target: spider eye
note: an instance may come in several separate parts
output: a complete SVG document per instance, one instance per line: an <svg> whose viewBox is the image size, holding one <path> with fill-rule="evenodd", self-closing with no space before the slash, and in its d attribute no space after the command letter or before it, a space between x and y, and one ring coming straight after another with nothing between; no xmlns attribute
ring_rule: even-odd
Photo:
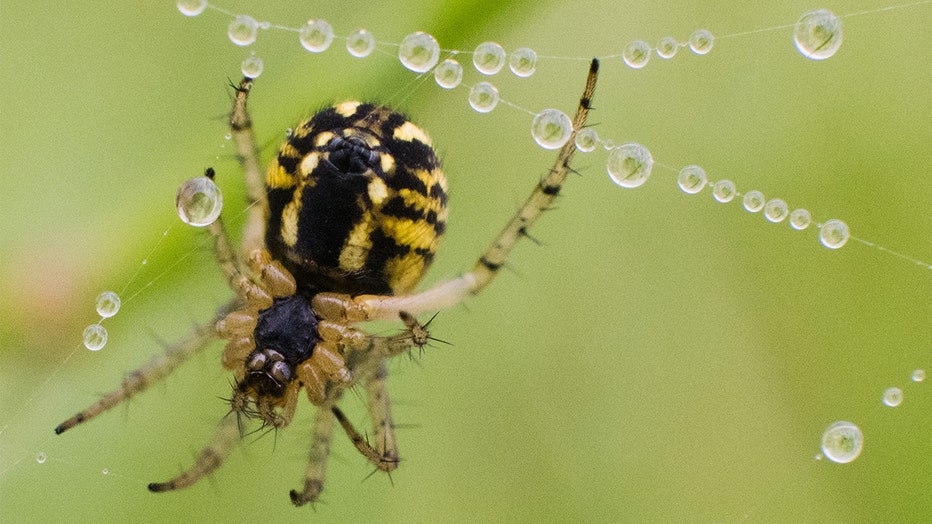
<svg viewBox="0 0 932 524"><path fill-rule="evenodd" d="M247 362L246 367L251 371L258 371L262 370L265 366L267 359L266 354L258 352L252 355Z"/></svg>
<svg viewBox="0 0 932 524"><path fill-rule="evenodd" d="M270 366L269 375L270 377L280 384L283 384L291 381L293 375L292 371L286 363L282 361L277 361Z"/></svg>

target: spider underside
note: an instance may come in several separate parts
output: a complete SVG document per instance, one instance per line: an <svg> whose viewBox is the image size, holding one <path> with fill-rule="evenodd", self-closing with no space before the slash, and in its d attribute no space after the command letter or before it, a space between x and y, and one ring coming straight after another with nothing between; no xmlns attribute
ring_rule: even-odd
<svg viewBox="0 0 932 524"><path fill-rule="evenodd" d="M220 361L235 374L229 411L191 467L170 481L149 484L150 491L161 492L187 488L217 468L243 436L248 419L258 419L263 427L282 429L291 422L302 390L318 409L314 420L308 463L302 488L289 492L296 507L317 500L323 488L334 422L338 422L359 452L380 471L391 472L398 466L399 457L386 381L388 358L422 348L431 339L426 326L414 319L416 314L447 308L481 292L502 266L513 247L557 196L567 175L574 150L575 131L585 127L598 71L598 61L593 59L573 122L573 134L558 154L557 162L468 273L422 292L411 293L429 265L445 225L446 211L445 179L424 132L386 107L347 102L319 113L299 126L282 148L264 178L260 173L258 150L246 104L253 81L246 78L236 87L230 125L246 178L248 201L246 225L238 252L233 246L220 219L210 225L216 259L236 296L212 320L126 376L119 387L55 428L56 435L95 417L167 377L178 366L218 338L228 340ZM355 385L363 387L372 430L367 439L356 430L338 406L344 392ZM377 319L400 320L405 328L393 336L372 336L355 327L359 323ZM311 227L334 216L343 217L343 227L322 232Z"/></svg>

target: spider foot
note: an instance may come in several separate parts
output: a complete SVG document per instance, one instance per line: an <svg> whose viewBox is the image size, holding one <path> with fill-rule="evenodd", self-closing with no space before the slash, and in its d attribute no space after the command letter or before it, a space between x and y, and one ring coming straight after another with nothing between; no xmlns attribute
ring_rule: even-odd
<svg viewBox="0 0 932 524"><path fill-rule="evenodd" d="M413 315L405 311L400 311L399 316L406 327L407 333L410 337L412 344L422 349L431 339L427 327L430 323L430 321L426 324L423 325L418 322Z"/></svg>
<svg viewBox="0 0 932 524"><path fill-rule="evenodd" d="M303 490L302 491L292 490L289 493L291 501L296 507L299 507L309 503L313 503L317 501L319 496L323 489L323 482L319 479L306 479Z"/></svg>
<svg viewBox="0 0 932 524"><path fill-rule="evenodd" d="M380 452L369 443L368 439L360 434L339 408L334 406L330 409L358 451L371 463L375 466L377 471L382 471L389 473L397 468L399 461L396 450L392 448L387 448Z"/></svg>

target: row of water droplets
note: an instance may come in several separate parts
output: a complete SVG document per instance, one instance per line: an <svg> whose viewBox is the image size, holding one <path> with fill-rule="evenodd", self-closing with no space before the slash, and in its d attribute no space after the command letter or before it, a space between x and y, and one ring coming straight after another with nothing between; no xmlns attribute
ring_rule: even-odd
<svg viewBox="0 0 932 524"><path fill-rule="evenodd" d="M862 430L854 423L847 421L837 421L830 424L823 432L821 443L821 453L815 456L816 460L824 458L836 463L849 463L856 459L863 451L864 438ZM899 406L903 401L903 390L897 387L889 387L882 393L882 403L890 408ZM910 375L911 382L918 383L925 381L926 372L922 369L916 369Z"/></svg>
<svg viewBox="0 0 932 524"><path fill-rule="evenodd" d="M772 223L787 221L794 230L804 230L812 223L810 211L800 208L790 211L786 202L778 198L767 200L757 189L740 194L731 180L708 181L704 169L698 166L686 166L678 172L678 186L687 194L697 194L709 185L716 202L727 203L740 195L744 210L753 213L761 212ZM249 15L236 15L211 5L205 0L178 0L178 11L187 16L196 16L211 8L232 18L227 30L230 40L238 46L248 46L257 41L259 30L273 28L297 32L301 46L309 52L320 53L329 49L336 36L331 25L324 20L312 19L299 28L291 28L258 21ZM593 128L577 130L575 144L580 152L589 153L600 147L608 152L606 170L612 181L624 188L635 188L645 183L651 174L653 159L648 148L635 142L616 146L614 141L600 138ZM440 62L442 50L436 39L428 33L418 31L408 35L397 45L399 62L408 69L419 74L432 72L437 85L445 89L453 89L462 85L464 69L456 57L465 53L456 50L444 51L451 56ZM821 60L834 55L842 43L841 20L829 11L820 9L804 13L794 26L793 41L798 51L807 58ZM620 56L631 69L645 68L653 54L663 59L672 59L680 47L687 47L696 55L705 55L712 50L715 38L708 30L700 29L693 32L686 43L671 37L661 38L655 48L643 40L635 40L625 46ZM506 63L513 74L522 78L530 77L536 70L539 55L531 48L519 48L508 54L502 46L494 42L482 42L471 53L474 69L483 75L492 76L503 70ZM196 225L207 225L219 216L220 206L211 204L220 197L219 189L210 181L202 177L188 182L179 192L179 213L186 222ZM533 115L530 133L537 144L544 149L559 149L573 136L572 122L567 114L557 109L546 109ZM470 86L468 97L469 105L479 113L492 112L501 100L498 89L490 82L482 81ZM844 246L849 238L848 226L841 220L833 219L817 224L821 244L833 250ZM365 29L357 29L344 38L347 52L358 59L369 56L377 45L374 35ZM262 59L252 53L241 63L244 76L254 78L262 74ZM187 212L180 205L185 202L213 209L216 214L204 215L203 209ZM185 219L189 214L198 217L191 221ZM619 55L603 57L608 61ZM181 199L182 190L189 198Z"/></svg>

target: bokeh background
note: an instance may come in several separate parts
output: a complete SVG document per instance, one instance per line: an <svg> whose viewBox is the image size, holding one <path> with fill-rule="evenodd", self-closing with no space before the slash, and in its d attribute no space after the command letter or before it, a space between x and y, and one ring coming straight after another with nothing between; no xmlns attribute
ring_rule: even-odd
<svg viewBox="0 0 932 524"><path fill-rule="evenodd" d="M724 35L786 25L781 29L716 40L712 53L700 58L687 51L634 72L617 58L604 60L592 121L603 138L647 144L658 164L649 183L633 191L615 187L604 174L604 151L580 156L558 206L531 231L542 246L520 245L505 272L482 296L437 316L434 334L452 343L392 364L390 381L404 462L391 480L376 474L338 433L323 500L315 509L290 507L287 492L302 483L312 410L304 403L293 426L275 436L247 440L211 478L186 491L153 496L145 484L166 479L190 464L223 413L230 380L218 365L219 345L210 348L157 387L94 421L58 437L51 430L191 328L229 297L202 233L182 226L172 209L176 186L211 165L217 169L233 230L241 223L242 189L223 122L240 62L253 50L266 61L250 106L267 156L288 127L323 104L349 98L389 101L429 130L446 163L452 208L448 235L426 284L465 272L554 159L528 136L530 116L506 106L482 116L468 108L465 88L445 91L405 70L387 53L351 59L338 39L320 56L304 52L293 33L268 29L251 48L237 48L226 38L227 17L211 11L189 20L170 2L89 2L58 4L6 0L0 4L0 181L4 203L0 207L0 513L5 521L184 521L579 522L860 522L932 520L931 384L910 382L913 369L932 368L932 270L853 241L837 252L820 247L814 227L800 233L702 194L686 196L675 185L675 169L694 162L719 178L811 210L817 221L841 217L859 238L932 262L931 97L932 4L844 19L844 45L835 57L822 62L807 61L793 49L790 27L805 10L824 7L841 14L890 6L892 2L641 2L304 2L223 2L221 7L296 28L309 18L326 18L340 35L364 26L386 43L419 29L433 33L444 48L468 50L486 39L560 58L542 59L532 78L492 77L505 99L527 109L575 109L589 57L617 54L630 39L686 38L696 28ZM850 465L815 460L823 429L835 420L852 420L865 432L864 452ZM124 310L106 323L111 342L97 354L80 346L81 329L95 320L93 297L107 288L124 293ZM880 403L888 386L903 387L905 401L895 409ZM363 402L349 394L344 407L362 425ZM467 69L466 84L481 80Z"/></svg>

